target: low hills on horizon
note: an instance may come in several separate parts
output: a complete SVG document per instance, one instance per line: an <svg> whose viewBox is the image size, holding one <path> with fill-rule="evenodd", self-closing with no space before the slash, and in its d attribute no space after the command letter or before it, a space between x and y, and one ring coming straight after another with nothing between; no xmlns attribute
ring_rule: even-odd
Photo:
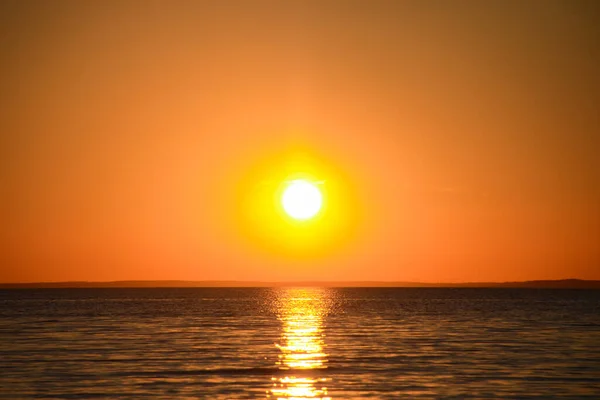
<svg viewBox="0 0 600 400"><path fill-rule="evenodd" d="M328 287L379 287L434 288L553 288L576 289L600 289L600 280L564 279L559 280L539 280L504 282L481 282L447 283L402 282L370 281L304 281L282 282L252 281L196 281L174 280L132 280L99 282L81 281L47 282L15 283L0 283L0 289L37 288L181 288L204 287Z"/></svg>

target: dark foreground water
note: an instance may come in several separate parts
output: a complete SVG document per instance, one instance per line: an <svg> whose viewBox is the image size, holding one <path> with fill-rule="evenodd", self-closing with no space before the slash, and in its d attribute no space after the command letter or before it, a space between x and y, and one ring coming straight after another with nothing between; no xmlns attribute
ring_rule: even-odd
<svg viewBox="0 0 600 400"><path fill-rule="evenodd" d="M600 398L600 291L570 290L482 289L189 289L61 289L0 291L0 398L171 398L234 399L267 398L295 399L502 398Z"/></svg>

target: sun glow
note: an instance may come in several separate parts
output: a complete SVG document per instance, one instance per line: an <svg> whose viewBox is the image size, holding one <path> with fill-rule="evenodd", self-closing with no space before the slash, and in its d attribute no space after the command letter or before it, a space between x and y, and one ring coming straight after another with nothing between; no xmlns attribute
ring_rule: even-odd
<svg viewBox="0 0 600 400"><path fill-rule="evenodd" d="M251 251L267 254L272 261L321 259L339 254L353 239L362 216L362 195L357 192L353 179L343 170L339 168L333 157L327 157L310 148L299 147L279 152L267 153L244 167L244 174L238 177L232 176L239 183L231 186L235 191L228 193L225 197L233 201L227 206L232 210L230 226L224 226L240 233L240 237ZM303 273L313 268L313 264L304 264ZM222 182L229 182L228 177Z"/></svg>
<svg viewBox="0 0 600 400"><path fill-rule="evenodd" d="M286 188L283 193L281 200L283 208L288 215L293 218L299 220L305 220L313 217L320 211L322 204L322 195L319 189L311 182L304 180L293 180Z"/></svg>

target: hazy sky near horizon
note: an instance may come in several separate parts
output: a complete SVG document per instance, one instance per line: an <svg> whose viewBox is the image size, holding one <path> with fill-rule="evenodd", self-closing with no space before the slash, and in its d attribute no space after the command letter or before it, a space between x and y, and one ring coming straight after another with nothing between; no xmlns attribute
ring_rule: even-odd
<svg viewBox="0 0 600 400"><path fill-rule="evenodd" d="M4 1L0 3L0 112L2 203L0 282L137 279L487 281L567 278L600 279L600 2L590 1ZM319 163L327 185L342 187L329 207L342 210L348 224L334 229L307 254L273 247L257 222L244 222L240 213L245 190L264 183L259 172L274 169L298 153Z"/></svg>

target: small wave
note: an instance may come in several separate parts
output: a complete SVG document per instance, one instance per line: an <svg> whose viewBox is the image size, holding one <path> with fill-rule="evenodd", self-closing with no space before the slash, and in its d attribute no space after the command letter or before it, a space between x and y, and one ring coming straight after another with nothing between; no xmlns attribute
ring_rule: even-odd
<svg viewBox="0 0 600 400"><path fill-rule="evenodd" d="M171 370L149 371L122 371L109 374L115 377L146 377L169 376L196 376L211 375L234 376L243 376L254 375L258 376L277 375L295 375L293 376L319 375L325 372L332 373L331 368L311 369L283 369L276 367L255 367L251 368L220 368L206 369L184 370Z"/></svg>

